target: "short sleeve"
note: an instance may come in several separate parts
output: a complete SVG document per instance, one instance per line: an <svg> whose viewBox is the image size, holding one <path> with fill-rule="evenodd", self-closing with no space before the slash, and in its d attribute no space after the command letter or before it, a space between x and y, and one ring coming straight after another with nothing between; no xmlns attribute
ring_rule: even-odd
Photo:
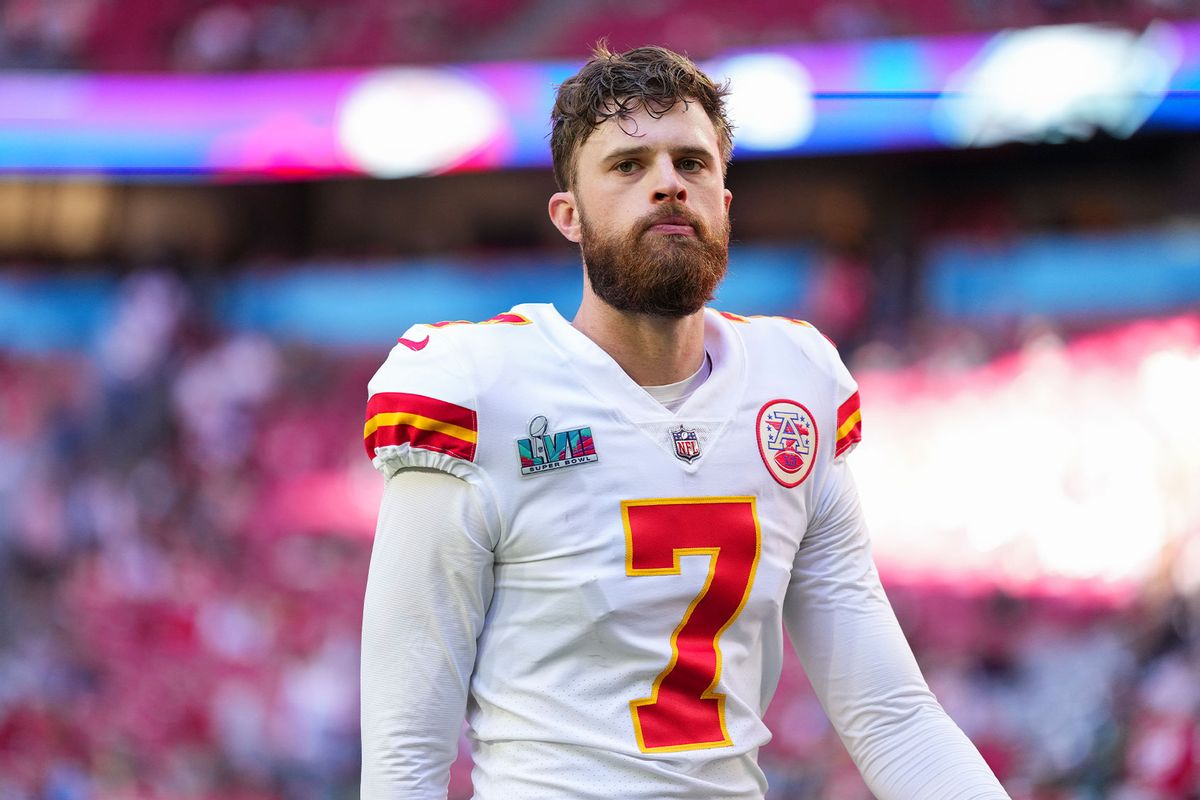
<svg viewBox="0 0 1200 800"><path fill-rule="evenodd" d="M369 384L364 429L364 447L374 466L388 477L405 468L435 469L469 480L476 474L475 463L479 432L476 396L470 375L461 365L451 337L433 326L416 325L402 336Z"/></svg>
<svg viewBox="0 0 1200 800"><path fill-rule="evenodd" d="M811 324L800 320L786 320L793 324L786 328L800 342L806 355L816 369L828 378L832 384L832 394L831 403L836 412L834 416L834 460L839 459L852 451L862 438L862 420L858 384L842 360L835 343Z"/></svg>
<svg viewBox="0 0 1200 800"><path fill-rule="evenodd" d="M862 418L860 404L860 397L857 383L835 351L835 374L837 381L836 398L837 406L835 444L834 454L836 459L848 454L862 440Z"/></svg>
<svg viewBox="0 0 1200 800"><path fill-rule="evenodd" d="M811 338L822 353L818 356L834 379L834 395L833 402L836 409L834 456L835 460L851 452L862 439L862 422L858 384L844 363L833 341L813 328L812 333L817 334Z"/></svg>

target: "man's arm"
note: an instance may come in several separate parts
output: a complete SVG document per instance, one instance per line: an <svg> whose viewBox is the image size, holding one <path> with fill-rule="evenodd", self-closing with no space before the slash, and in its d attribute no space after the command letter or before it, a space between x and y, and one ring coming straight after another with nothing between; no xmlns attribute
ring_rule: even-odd
<svg viewBox="0 0 1200 800"><path fill-rule="evenodd" d="M872 792L881 800L994 800L1008 797L974 746L946 714L928 688L882 588L870 554L869 538L855 487L844 458L835 461L796 560L785 605L785 621L793 643L822 704Z"/></svg>
<svg viewBox="0 0 1200 800"><path fill-rule="evenodd" d="M476 488L464 480L433 470L407 469L389 478L383 495L364 602L361 668L362 799L442 800L446 797L450 765L455 759L476 652L476 644L493 592L493 555Z"/></svg>

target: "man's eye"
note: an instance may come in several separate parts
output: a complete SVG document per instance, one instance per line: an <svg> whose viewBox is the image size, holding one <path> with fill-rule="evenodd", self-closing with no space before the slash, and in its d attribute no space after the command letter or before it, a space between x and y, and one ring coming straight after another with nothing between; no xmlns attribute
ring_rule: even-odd
<svg viewBox="0 0 1200 800"><path fill-rule="evenodd" d="M695 158L684 158L679 163L679 168L686 172L693 172L702 169L704 165L703 162Z"/></svg>
<svg viewBox="0 0 1200 800"><path fill-rule="evenodd" d="M623 174L630 174L636 169L636 162L628 161L629 160L620 162L615 165L615 170Z"/></svg>

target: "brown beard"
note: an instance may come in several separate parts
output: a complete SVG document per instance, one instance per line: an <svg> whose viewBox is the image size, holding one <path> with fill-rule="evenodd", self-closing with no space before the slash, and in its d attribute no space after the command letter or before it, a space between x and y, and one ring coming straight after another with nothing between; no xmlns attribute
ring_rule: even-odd
<svg viewBox="0 0 1200 800"><path fill-rule="evenodd" d="M626 234L606 236L595 231L581 212L583 258L591 286L597 296L615 309L626 312L679 318L699 311L710 300L727 270L728 260L729 220L725 218L719 235L710 230L699 217L682 205L672 204L661 207L637 221ZM685 219L695 232L695 237L650 233L650 228L661 220L672 216Z"/></svg>

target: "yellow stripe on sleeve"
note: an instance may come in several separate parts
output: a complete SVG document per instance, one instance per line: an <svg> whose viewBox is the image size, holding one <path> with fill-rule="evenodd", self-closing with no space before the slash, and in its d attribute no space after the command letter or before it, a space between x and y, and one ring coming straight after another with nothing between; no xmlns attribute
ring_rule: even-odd
<svg viewBox="0 0 1200 800"><path fill-rule="evenodd" d="M473 430L439 420L416 414L400 412L378 413L366 421L364 428L364 438L368 437L380 427L399 425L407 425L424 430L436 432L451 436L473 444L477 442L477 433Z"/></svg>
<svg viewBox="0 0 1200 800"><path fill-rule="evenodd" d="M861 408L854 411L837 430L835 439L840 440L851 431L856 424L860 422L861 418Z"/></svg>

